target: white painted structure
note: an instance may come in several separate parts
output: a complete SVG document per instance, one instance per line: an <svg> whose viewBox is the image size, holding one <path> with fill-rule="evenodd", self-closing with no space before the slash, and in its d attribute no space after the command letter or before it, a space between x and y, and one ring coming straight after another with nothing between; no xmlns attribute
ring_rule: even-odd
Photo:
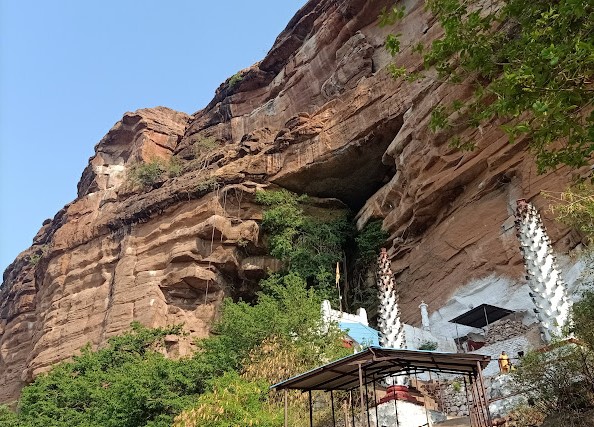
<svg viewBox="0 0 594 427"><path fill-rule="evenodd" d="M382 247L378 262L378 275L377 284L379 291L379 303L378 324L380 332L380 343L382 347L399 349L405 347L405 343L404 326L400 318L399 298L397 291L386 249Z"/></svg>
<svg viewBox="0 0 594 427"><path fill-rule="evenodd" d="M420 305L419 306L419 307L421 311L421 317L422 329L426 331L430 331L430 322L428 312L428 305L422 300Z"/></svg>
<svg viewBox="0 0 594 427"><path fill-rule="evenodd" d="M374 426L387 426L414 427L439 425L435 423L447 420L446 415L440 412L426 409L423 405L416 404L406 401L398 400L384 403L377 406L377 419L378 423L376 425L376 413L375 408L370 408L369 413L369 425ZM365 420L362 425L367 426L367 420Z"/></svg>
<svg viewBox="0 0 594 427"><path fill-rule="evenodd" d="M360 323L366 326L369 325L367 313L365 309L361 308L357 309L356 314L351 314L341 311L337 310L333 310L329 301L325 299L322 303L322 318L325 324L332 322L347 322Z"/></svg>
<svg viewBox="0 0 594 427"><path fill-rule="evenodd" d="M567 321L571 304L567 294L567 286L562 278L552 251L550 240L542 223L540 216L534 206L523 199L517 201L516 220L517 235L520 242L520 248L522 252L527 273L527 277L531 291L530 296L536 307L535 312L539 321L544 342L550 342L553 336L560 336L562 328Z"/></svg>

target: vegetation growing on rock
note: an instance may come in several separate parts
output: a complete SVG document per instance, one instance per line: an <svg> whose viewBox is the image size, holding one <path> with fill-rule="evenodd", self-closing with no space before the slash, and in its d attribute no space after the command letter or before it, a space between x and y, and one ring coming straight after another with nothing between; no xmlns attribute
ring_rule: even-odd
<svg viewBox="0 0 594 427"><path fill-rule="evenodd" d="M134 184L144 187L149 187L168 178L179 176L182 171L182 165L178 159L173 157L168 160L166 160L156 157L147 162L141 162L133 164L128 171L126 178Z"/></svg>
<svg viewBox="0 0 594 427"><path fill-rule="evenodd" d="M545 192L545 196L552 202L550 209L559 221L579 230L587 237L590 242L594 242L594 185L589 182L581 182L567 189L566 191L559 194L553 194L549 192Z"/></svg>
<svg viewBox="0 0 594 427"><path fill-rule="evenodd" d="M346 210L338 210L328 218L320 218L307 214L304 209L307 202L307 196L299 196L286 190L260 192L256 193L256 201L266 206L262 222L263 229L270 233L269 244L270 254L284 262L288 271L295 273L307 281L329 299L337 299L337 293L334 283L336 263L343 259L343 248L352 232L352 225L349 223Z"/></svg>
<svg viewBox="0 0 594 427"><path fill-rule="evenodd" d="M164 427L170 425L174 415L193 402L205 388L204 377L205 367L199 358L173 360L165 357L161 352L166 335L181 334L181 327L177 326L163 329L149 329L133 323L131 333L111 338L106 348L94 351L88 346L70 362L65 362L54 367L49 373L41 375L30 385L24 388L18 406L18 413L14 414L5 409L0 413L0 425L12 425L16 427L62 427L71 426L134 427L139 426Z"/></svg>
<svg viewBox="0 0 594 427"><path fill-rule="evenodd" d="M451 83L472 86L473 92L471 99L458 99L449 104L442 104L434 109L430 125L433 130L458 126L464 124L480 129L487 122L497 118L512 143L521 136L529 137L529 145L535 154L539 171L543 172L564 165L579 167L586 165L594 150L594 112L592 104L594 89L594 5L591 1L575 0L547 1L505 0L501 2L467 2L459 0L430 0L426 5L436 16L444 30L444 35L429 46L417 45L414 49L423 55L426 67L435 67L440 77L448 79ZM381 24L389 26L404 15L403 8L395 7L382 13ZM394 77L419 78L418 74L395 64L389 69ZM472 136L466 139L455 136L450 140L453 146L474 149L475 143ZM399 35L390 35L385 45L393 56L400 51Z"/></svg>

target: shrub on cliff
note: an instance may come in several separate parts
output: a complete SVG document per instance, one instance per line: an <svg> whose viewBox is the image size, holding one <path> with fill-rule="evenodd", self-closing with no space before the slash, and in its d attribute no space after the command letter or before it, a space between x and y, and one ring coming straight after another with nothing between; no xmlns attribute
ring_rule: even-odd
<svg viewBox="0 0 594 427"><path fill-rule="evenodd" d="M590 243L594 242L594 184L591 182L579 182L569 188L565 191L560 193L542 192L552 203L549 207L551 212L556 216L556 219L569 226L577 229L587 238Z"/></svg>
<svg viewBox="0 0 594 427"><path fill-rule="evenodd" d="M182 172L182 163L176 158L172 157L168 161L160 158L154 158L147 162L141 162L133 164L128 171L127 175L127 179L133 183L145 187L149 187L168 178L179 176Z"/></svg>
<svg viewBox="0 0 594 427"><path fill-rule="evenodd" d="M326 217L322 218L307 213L307 196L299 196L286 190L278 191L262 191L256 193L256 201L266 207L263 215L262 226L269 236L269 253L284 262L287 270L297 274L320 291L325 298L335 299L337 295L334 284L334 269L337 262L342 260L343 254L343 247L352 232L352 226L347 219L345 210L327 210Z"/></svg>

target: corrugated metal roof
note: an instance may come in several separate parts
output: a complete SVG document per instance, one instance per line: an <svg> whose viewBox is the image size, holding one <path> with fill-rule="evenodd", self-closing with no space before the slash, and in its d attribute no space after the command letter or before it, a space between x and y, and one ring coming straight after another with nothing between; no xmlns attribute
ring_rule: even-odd
<svg viewBox="0 0 594 427"><path fill-rule="evenodd" d="M368 326L361 323L349 322L339 322L338 324L340 329L347 333L351 338L361 345L370 346L379 346L379 332L376 330Z"/></svg>
<svg viewBox="0 0 594 427"><path fill-rule="evenodd" d="M514 311L494 306L487 304L482 304L449 321L455 323L477 328L482 328L489 324L494 322L512 313Z"/></svg>
<svg viewBox="0 0 594 427"><path fill-rule="evenodd" d="M358 369L360 365L365 375L364 383L371 383L387 376L399 374L408 374L424 372L442 372L458 374L476 374L478 370L477 363L484 369L490 361L490 356L461 353L440 353L429 351L400 350L377 347L370 347L362 351L313 369L274 385L270 388L279 389L320 390L349 390L359 385Z"/></svg>

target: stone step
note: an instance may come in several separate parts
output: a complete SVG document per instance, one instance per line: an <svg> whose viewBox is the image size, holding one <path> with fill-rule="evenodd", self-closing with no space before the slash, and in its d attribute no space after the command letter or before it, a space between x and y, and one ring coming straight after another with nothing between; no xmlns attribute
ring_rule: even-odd
<svg viewBox="0 0 594 427"><path fill-rule="evenodd" d="M452 418L445 421L439 422L434 424L435 427L468 427L471 425L470 422L470 418L468 417L455 417L457 418Z"/></svg>

